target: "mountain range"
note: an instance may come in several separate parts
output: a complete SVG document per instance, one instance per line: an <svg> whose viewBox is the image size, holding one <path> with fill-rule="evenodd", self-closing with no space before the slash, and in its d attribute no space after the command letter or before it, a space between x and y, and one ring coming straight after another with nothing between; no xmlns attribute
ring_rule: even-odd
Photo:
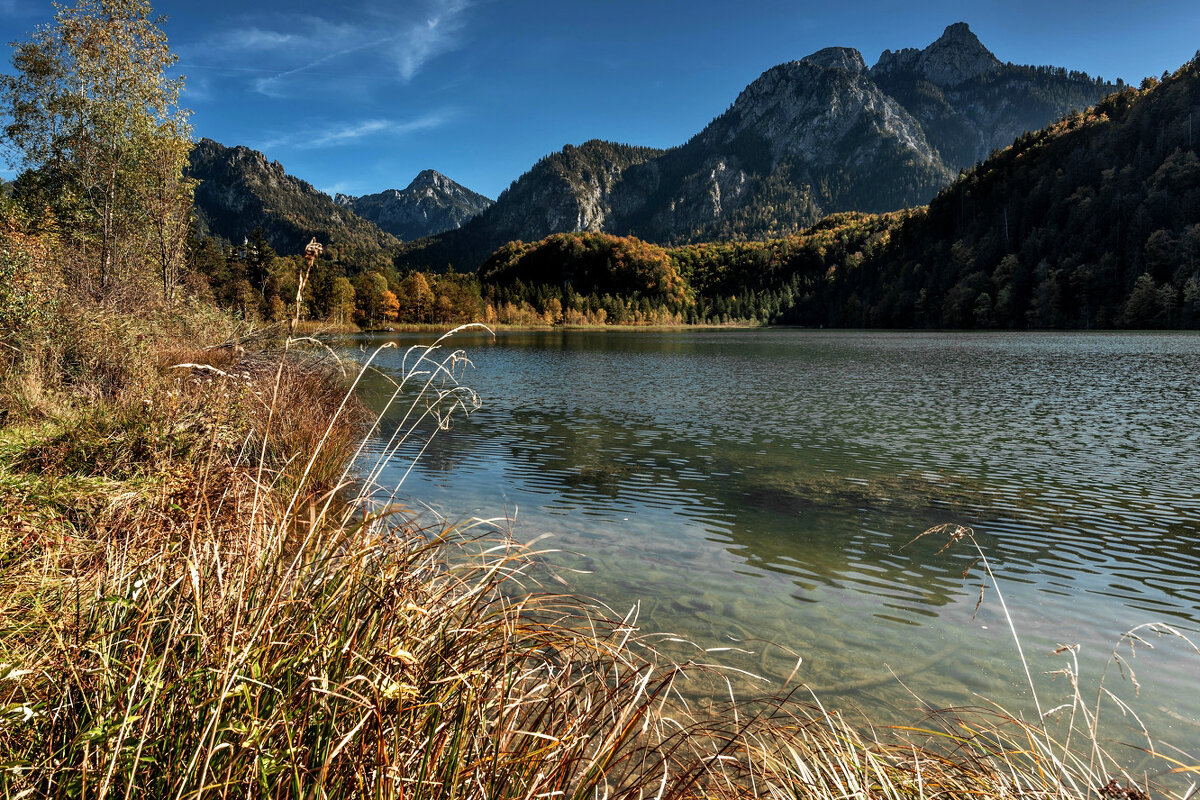
<svg viewBox="0 0 1200 800"><path fill-rule="evenodd" d="M358 216L306 182L287 174L280 163L270 161L262 153L243 146L228 147L207 138L198 141L190 152L188 170L190 177L199 181L194 193L194 210L200 235L215 236L237 245L259 228L274 249L281 253L299 253L314 235L325 244L361 251L392 251L399 245L398 240L375 224Z"/></svg>
<svg viewBox="0 0 1200 800"><path fill-rule="evenodd" d="M1000 62L963 23L955 23L927 48L884 52L872 68L853 48L833 47L769 69L739 94L730 107L684 145L664 151L591 141L544 158L506 190L492 207L459 229L406 246L399 262L413 267L450 263L473 267L507 240L535 240L555 232L590 231L629 235L664 244L733 239L760 239L792 233L831 213L851 210L881 212L926 203L961 171L1027 131L1036 130L1072 111L1089 107L1119 87L1064 68L1019 66Z"/></svg>
<svg viewBox="0 0 1200 800"><path fill-rule="evenodd" d="M428 169L405 189L358 197L328 198L253 151L201 140L192 156L192 176L203 180L195 198L203 230L235 241L261 225L272 245L286 253L312 235L360 249L377 248L393 256L398 267L473 270L501 245L512 240L532 241L557 232L591 231L634 236L664 245L717 240L751 240L787 235L840 211L882 212L927 203L959 173L1027 131L1036 130L1072 111L1091 106L1118 87L1065 68L1019 66L1000 62L963 23L955 23L927 48L884 52L871 68L856 49L835 46L769 69L742 91L727 110L684 144L665 150L593 140L546 156L505 190L495 203Z"/></svg>
<svg viewBox="0 0 1200 800"><path fill-rule="evenodd" d="M744 320L828 327L913 328L1200 328L1200 129L1200 53L1176 72L1109 95L1091 108L1021 137L962 174L926 206L883 214L848 212L831 215L800 233L766 241L710 243L664 247L633 238L590 232L554 234L536 242L505 244L488 258L478 275L498 302L529 305L538 314L604 315L601 319L653 321L674 317L693 322Z"/></svg>

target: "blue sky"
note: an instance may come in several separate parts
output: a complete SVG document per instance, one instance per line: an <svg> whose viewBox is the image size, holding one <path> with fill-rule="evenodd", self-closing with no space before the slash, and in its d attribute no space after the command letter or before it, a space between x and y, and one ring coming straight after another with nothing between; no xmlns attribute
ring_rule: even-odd
<svg viewBox="0 0 1200 800"><path fill-rule="evenodd" d="M406 186L420 169L431 168L493 198L539 158L564 146L596 138L660 147L679 145L730 105L740 90L771 66L832 45L857 47L872 65L883 49L927 46L952 22L964 21L1002 61L1062 66L1132 83L1177 67L1200 49L1200 2L1057 2L1023 0L920 3L865 0L816 4L767 0L413 0L346 3L266 0L254 2L162 0L155 4L188 85L183 104L192 109L195 135L257 148L321 190L359 194ZM0 0L0 35L13 42L53 16L49 1Z"/></svg>

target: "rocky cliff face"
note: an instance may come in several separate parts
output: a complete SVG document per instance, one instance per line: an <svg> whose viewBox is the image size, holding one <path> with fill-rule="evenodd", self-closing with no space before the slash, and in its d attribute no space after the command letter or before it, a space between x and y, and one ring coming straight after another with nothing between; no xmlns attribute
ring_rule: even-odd
<svg viewBox="0 0 1200 800"><path fill-rule="evenodd" d="M606 231L620 224L616 219L623 207L615 196L627 170L634 166L661 156L663 151L593 140L578 146L567 145L559 152L544 158L502 193L495 205L469 226L479 231L492 231L508 235L510 239L520 238L530 241L558 232L571 231Z"/></svg>
<svg viewBox="0 0 1200 800"><path fill-rule="evenodd" d="M398 263L418 267L439 268L450 262L460 269L474 269L500 245L513 240L534 241L559 231L612 231L619 223L614 221L625 209L617 191L630 167L656 159L664 153L660 150L593 140L578 146L567 145L560 151L544 157L500 195L496 203L458 229L407 244L404 248Z"/></svg>
<svg viewBox="0 0 1200 800"><path fill-rule="evenodd" d="M923 50L908 48L898 51L885 50L872 71L873 76L902 72L912 75L942 87L953 87L1000 69L1003 65L977 38L966 23L959 22L948 26L940 38Z"/></svg>
<svg viewBox="0 0 1200 800"><path fill-rule="evenodd" d="M1002 63L983 45L964 22L948 26L940 38L923 50L885 51L870 72L871 79L918 120L928 140L944 163L954 171L970 166L1027 131L1037 130L1072 110L1085 110L1118 87L1062 68L1032 67Z"/></svg>
<svg viewBox="0 0 1200 800"><path fill-rule="evenodd" d="M344 245L371 250L388 250L399 244L395 238L347 209L337 205L330 197L303 181L288 174L278 162L271 162L260 152L242 146L230 148L209 139L201 139L193 148L189 158L189 174L200 181L195 191L195 209L200 232L238 243L261 226L269 243L281 254L299 253L313 235L326 245Z"/></svg>
<svg viewBox="0 0 1200 800"><path fill-rule="evenodd" d="M491 199L472 191L434 170L424 170L403 190L390 189L376 194L355 197L339 194L334 198L337 204L354 212L402 240L411 240L458 228L493 204Z"/></svg>
<svg viewBox="0 0 1200 800"><path fill-rule="evenodd" d="M870 81L862 55L850 48L828 48L806 58L771 68L743 91L730 108L685 145L625 171L613 194L608 232L630 233L661 242L782 234L813 222L823 213L851 208L881 211L926 200L951 177L925 139L919 123Z"/></svg>

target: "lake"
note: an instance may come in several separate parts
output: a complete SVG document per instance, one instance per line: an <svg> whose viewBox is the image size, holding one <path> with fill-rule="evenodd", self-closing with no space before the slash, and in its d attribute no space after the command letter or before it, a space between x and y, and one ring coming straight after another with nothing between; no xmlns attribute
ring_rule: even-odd
<svg viewBox="0 0 1200 800"><path fill-rule="evenodd" d="M559 550L545 557L576 591L604 602L621 616L637 606L639 626L723 650L705 654L678 644L679 653L758 674L772 683L739 680L739 691L762 692L782 686L802 656L795 680L811 686L823 703L889 721L914 721L923 706L1000 704L1013 713L1037 715L998 597L990 586L976 611L983 574L967 541L939 553L946 536L912 539L939 522L970 525L993 568L1025 649L1044 710L1070 696L1067 679L1047 674L1070 664L1070 653L1051 654L1061 644L1078 645L1083 687L1093 701L1101 672L1123 633L1145 622L1163 622L1200 644L1200 334L838 332L798 330L643 331L623 329L458 335L454 342L475 364L465 377L484 405L436 437L403 483L400 499L456 520L511 516L515 537ZM1177 637L1144 634L1150 647L1122 651L1136 671L1141 694L1111 666L1104 685L1134 707L1157 740L1200 751L1200 657ZM405 347L435 337L393 334L352 338L351 350L396 341L374 361L383 372L396 372ZM1108 703L1104 712L1112 739L1138 744L1137 726ZM389 465L380 483L393 486L409 467L411 447ZM363 395L378 403L384 381L371 377Z"/></svg>

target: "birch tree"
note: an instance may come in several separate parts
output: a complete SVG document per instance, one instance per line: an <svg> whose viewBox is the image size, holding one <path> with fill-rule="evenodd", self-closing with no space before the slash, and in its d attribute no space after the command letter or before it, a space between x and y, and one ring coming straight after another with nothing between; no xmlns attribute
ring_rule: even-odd
<svg viewBox="0 0 1200 800"><path fill-rule="evenodd" d="M192 134L186 112L178 107L183 80L166 74L176 60L148 3L143 0L79 0L72 6L59 6L54 23L38 29L25 41L14 44L14 74L2 76L4 131L11 161L29 170L44 196L53 197L68 220L67 233L81 246L94 293L103 298L155 265L162 270L177 262L174 242L164 245L163 236L179 236L178 214L190 207L191 185L182 177ZM162 273L164 292L169 296L174 288L169 275Z"/></svg>

